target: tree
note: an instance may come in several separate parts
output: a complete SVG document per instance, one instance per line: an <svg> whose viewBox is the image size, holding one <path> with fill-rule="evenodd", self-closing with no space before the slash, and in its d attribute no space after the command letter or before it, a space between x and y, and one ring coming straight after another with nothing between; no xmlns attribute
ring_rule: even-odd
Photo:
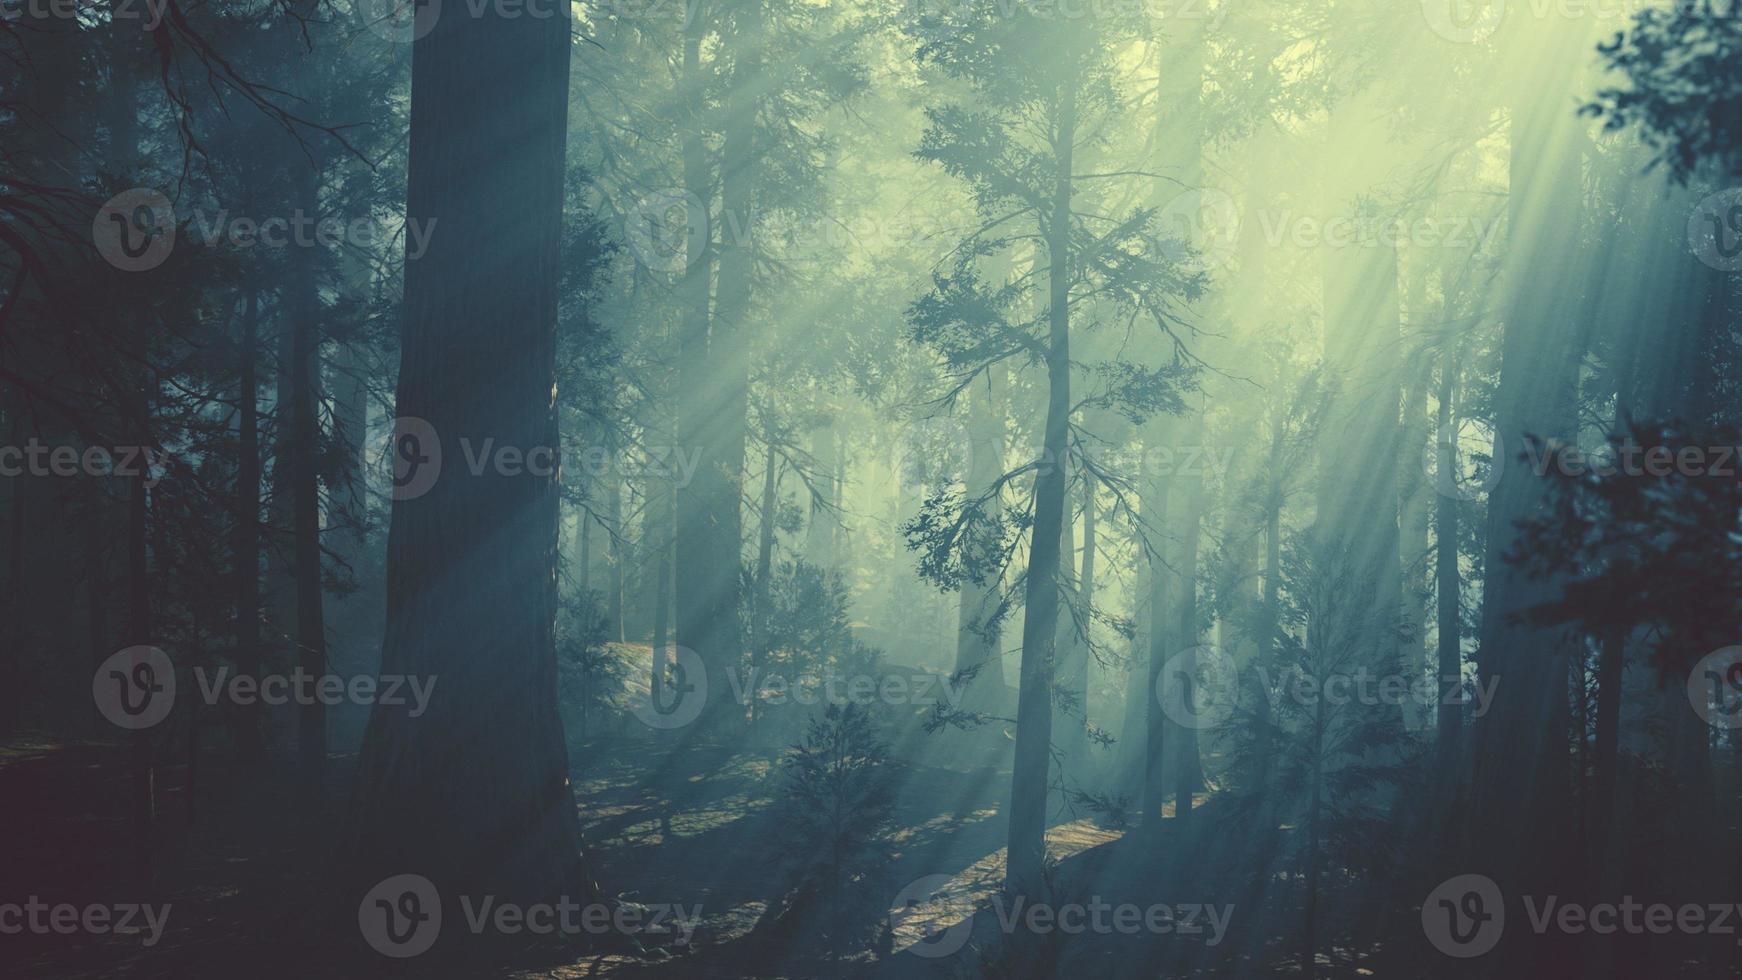
<svg viewBox="0 0 1742 980"><path fill-rule="evenodd" d="M362 752L354 855L368 871L415 868L445 888L535 902L592 893L581 848L556 700L555 618L557 485L551 469L485 467L476 476L459 464L460 440L515 448L528 454L555 449L558 432L553 396L571 27L565 17L510 16L488 6L476 18L444 17L414 46L407 214L440 220L422 255L407 254L404 329L396 414L428 425L401 424L400 484L410 487L438 449L454 457L419 496L402 492L394 502L388 545L388 612L381 673L429 677L436 685L425 714L417 718L383 704L372 713Z"/></svg>
<svg viewBox="0 0 1742 980"><path fill-rule="evenodd" d="M1051 17L1022 7L1010 13L970 8L928 14L909 27L918 42L917 59L974 91L974 103L933 106L917 155L969 186L983 224L958 244L926 294L908 310L914 340L936 351L949 378L946 404L995 364L1008 360L1044 369L1045 420L1040 444L1030 458L969 498L954 488L936 491L906 530L910 547L921 552L921 573L948 587L989 582L996 567L983 558L1012 555L1018 533L1027 532L1027 568L1021 579L1023 630L1008 841L1008 882L1018 894L1040 894L1043 873L1063 537L1072 456L1086 460L1072 414L1089 407L1117 409L1136 421L1159 412L1178 411L1195 366L1175 334L1174 299L1196 295L1203 279L1181 270L1154 226L1154 210L1141 208L1110 215L1092 210L1077 196L1101 177L1079 157L1122 107L1119 53L1143 34L1141 19L1109 16ZM1090 394L1072 399L1072 312L1091 323L1098 317L1140 319L1157 327L1166 352L1157 365L1115 360L1096 365ZM993 283L982 278L980 263L1018 248L1034 250L1030 271ZM1032 503L1021 511L992 514L990 503L1012 480L1032 477ZM1129 483L1085 462L1083 476L1107 484L1124 499Z"/></svg>

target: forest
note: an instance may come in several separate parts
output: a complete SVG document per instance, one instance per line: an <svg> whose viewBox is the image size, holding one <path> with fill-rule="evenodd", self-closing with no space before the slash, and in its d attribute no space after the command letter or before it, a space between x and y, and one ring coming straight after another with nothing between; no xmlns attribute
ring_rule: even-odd
<svg viewBox="0 0 1742 980"><path fill-rule="evenodd" d="M1699 978L1742 976L1742 3L1703 0L0 0L0 974L22 977L981 978Z"/></svg>

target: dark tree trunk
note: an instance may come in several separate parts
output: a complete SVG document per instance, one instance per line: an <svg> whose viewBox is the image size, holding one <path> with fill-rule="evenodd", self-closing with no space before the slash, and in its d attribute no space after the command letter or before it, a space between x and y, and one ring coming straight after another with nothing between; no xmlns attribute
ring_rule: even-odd
<svg viewBox="0 0 1742 980"><path fill-rule="evenodd" d="M686 121L681 149L687 216L686 266L678 286L681 310L676 364L677 420L680 448L702 455L690 484L678 488L676 502L674 618L677 643L696 652L706 669L704 695L713 706L728 689L728 654L716 644L713 632L735 606L736 560L731 582L716 560L720 537L714 517L722 460L716 453L714 425L720 410L717 395L720 383L714 341L710 338L711 294L715 259L710 204L713 199L713 177L701 120L693 113ZM701 43L708 31L704 17L695 17L686 31L683 70L684 89L694 104L700 105L707 82L702 70Z"/></svg>
<svg viewBox="0 0 1742 980"><path fill-rule="evenodd" d="M326 646L324 622L318 464L319 439L318 404L320 385L320 307L312 247L294 248L296 270L289 309L291 340L288 476L291 491L296 663L305 676L318 680L326 674ZM299 760L306 788L318 798L322 785L327 746L325 703L313 696L298 704ZM319 213L316 174L305 168L298 168L303 186L299 195L307 214Z"/></svg>
<svg viewBox="0 0 1742 980"><path fill-rule="evenodd" d="M558 491L553 474L486 470L474 476L458 457L461 438L532 451L557 447L555 332L572 25L566 19L510 16L487 6L478 17L444 17L413 49L408 215L441 221L422 256L405 261L405 317L396 416L425 420L453 459L423 494L394 501L389 535L387 619L381 672L416 676L434 684L426 711L414 719L406 706L376 706L361 750L355 869L370 876L416 870L448 893L493 894L501 901L588 900L595 892L587 877L557 700L553 627L556 605Z"/></svg>
<svg viewBox="0 0 1742 980"><path fill-rule="evenodd" d="M1459 525L1458 502L1453 483L1457 462L1454 400L1457 382L1457 361L1449 352L1442 359L1438 396L1438 434L1436 438L1436 471L1439 484L1435 514L1438 690L1443 691L1462 675L1461 624L1461 583L1459 571ZM1446 703L1449 699L1442 697L1438 709L1436 746L1437 770L1446 776L1445 784L1454 785L1460 771L1460 745L1463 723L1461 703Z"/></svg>
<svg viewBox="0 0 1742 980"><path fill-rule="evenodd" d="M1143 755L1140 826L1151 830L1159 828L1167 792L1165 781L1168 720L1163 711L1159 696L1165 665L1174 647L1172 635L1174 624L1169 613L1168 584L1172 572L1168 567L1164 547L1170 500L1166 478L1157 476L1146 487L1147 496L1143 503L1149 541L1147 606L1151 615L1144 699L1146 750Z"/></svg>
<svg viewBox="0 0 1742 980"><path fill-rule="evenodd" d="M771 610L772 559L775 540L775 510L777 506L778 460L771 430L765 433L766 451L760 503L761 509L757 560L754 581L755 585L754 608L755 637L752 648L754 677L760 677L762 667L767 661ZM756 700L752 693L750 704L750 720L754 723L756 715Z"/></svg>
<svg viewBox="0 0 1742 980"><path fill-rule="evenodd" d="M1044 224L1049 264L1048 402L1042 449L1042 464L1035 481L1035 504L1026 587L1016 735L1007 846L1007 884L1016 895L1044 896L1045 835L1051 738L1055 642L1059 611L1060 546L1065 512L1066 476L1065 464L1071 403L1069 347L1070 219L1075 111L1075 89L1067 84L1053 136L1056 174L1053 199Z"/></svg>
<svg viewBox="0 0 1742 980"><path fill-rule="evenodd" d="M233 566L236 588L235 659L238 676L258 678L261 670L261 586L259 569L261 466L258 397L258 352L259 298L257 289L248 287L240 332L238 401L239 409L237 478L234 501L235 517L233 548ZM263 746L260 714L254 703L234 706L234 734L239 754L245 759L257 759Z"/></svg>

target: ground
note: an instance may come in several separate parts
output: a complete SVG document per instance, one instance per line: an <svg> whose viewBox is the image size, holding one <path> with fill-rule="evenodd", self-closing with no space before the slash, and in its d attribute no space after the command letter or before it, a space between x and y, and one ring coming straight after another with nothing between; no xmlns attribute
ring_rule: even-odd
<svg viewBox="0 0 1742 980"><path fill-rule="evenodd" d="M494 950L487 961L462 964L381 958L357 940L355 911L328 915L341 897L323 897L323 874L334 848L324 829L342 820L351 757L335 756L324 822L304 818L305 805L280 788L289 780L253 777L213 751L201 755L191 813L186 764L160 767L151 895L131 886L139 860L128 821L128 747L123 743L19 738L0 749L0 797L9 801L1 828L22 860L7 869L8 896L36 896L46 903L170 903L162 939L148 948L141 937L4 935L0 942L23 951L24 975L66 977L196 977L232 975L407 976L599 977L901 976L1010 975L1001 956L1056 958L1060 973L1108 976L1193 976L1270 975L1286 954L1263 936L1285 934L1259 902L1232 892L1239 875L1220 874L1242 845L1223 834L1212 807L1193 815L1194 840L1181 846L1165 820L1158 852L1173 858L1140 860L1137 837L1066 813L1048 832L1061 892L1082 903L1233 903L1238 909L1222 943L1208 944L1205 936L1057 935L1053 945L1012 953L993 904L1001 877L1007 767L908 766L897 798L894 858L864 885L873 915L859 948L831 950L784 932L766 915L771 905L803 930L804 900L786 905L788 874L812 857L806 843L781 830L767 753L703 749L669 753L644 740L597 740L572 746L574 786L597 876L607 889L645 905L699 906L699 923L686 943L669 931L636 947L619 941L589 948ZM956 956L925 957L908 948L967 919L968 938ZM916 899L895 908L904 889Z"/></svg>

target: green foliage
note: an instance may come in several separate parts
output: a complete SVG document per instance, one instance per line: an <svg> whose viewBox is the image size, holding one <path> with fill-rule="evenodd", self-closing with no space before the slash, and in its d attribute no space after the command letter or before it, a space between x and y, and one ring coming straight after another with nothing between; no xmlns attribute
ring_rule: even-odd
<svg viewBox="0 0 1742 980"><path fill-rule="evenodd" d="M792 747L782 762L782 805L794 850L808 863L800 875L825 903L818 920L827 939L840 942L863 937L879 924L875 913L882 898L882 872L890 858L893 803L893 765L872 713L861 705L827 704L819 717L812 717L802 742Z"/></svg>
<svg viewBox="0 0 1742 980"><path fill-rule="evenodd" d="M1733 0L1691 0L1666 9L1648 8L1637 12L1630 32L1620 33L1598 50L1611 71L1624 75L1629 85L1604 88L1582 111L1588 115L1605 117L1605 130L1620 130L1637 126L1654 153L1652 165L1667 165L1673 178L1685 183L1693 173L1709 165L1721 178L1742 173L1742 23Z"/></svg>

